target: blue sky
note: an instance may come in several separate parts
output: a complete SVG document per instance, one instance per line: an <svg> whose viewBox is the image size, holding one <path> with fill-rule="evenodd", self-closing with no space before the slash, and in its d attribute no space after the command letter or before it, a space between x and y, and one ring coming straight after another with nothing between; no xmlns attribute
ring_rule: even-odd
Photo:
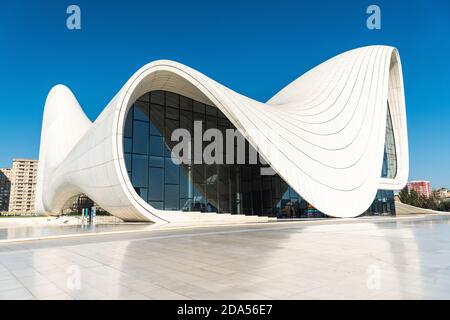
<svg viewBox="0 0 450 320"><path fill-rule="evenodd" d="M193 67L236 91L261 101L267 100L284 86L314 66L339 53L357 47L375 44L393 45L399 49L403 65L410 146L410 179L429 179L433 187L450 186L450 4L449 0L435 1L292 1L215 1L211 0L147 1L80 1L29 1L7 0L2 2L0 13L0 120L0 167L10 166L11 159L17 157L38 158L42 114L46 96L52 86L62 83L71 88L88 116L94 120L113 96L138 68L154 59L172 59ZM66 28L66 9L72 3L81 7L81 30L71 31ZM366 9L372 3L381 7L381 30L366 29Z"/></svg>

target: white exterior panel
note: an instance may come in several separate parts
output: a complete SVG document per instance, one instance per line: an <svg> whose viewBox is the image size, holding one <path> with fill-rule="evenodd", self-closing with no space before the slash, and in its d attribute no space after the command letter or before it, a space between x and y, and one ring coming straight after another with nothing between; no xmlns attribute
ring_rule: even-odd
<svg viewBox="0 0 450 320"><path fill-rule="evenodd" d="M107 211L125 220L164 222L195 219L195 214L157 210L141 199L134 190L125 168L122 133L127 112L137 98L149 91L164 90L187 96L195 100L217 106L242 133L278 174L307 201L327 215L338 217L356 217L368 209L378 189L401 189L406 183L409 169L405 103L400 59L396 49L388 46L369 46L348 51L321 64L288 85L265 104L239 94L187 66L172 61L162 60L145 65L133 75L93 123L87 119L70 91L64 85L53 88L47 99L43 120L36 204L40 211L49 214L58 214L67 200L77 194L84 193ZM388 100L393 124L397 158L397 176L393 179L380 178L383 158Z"/></svg>

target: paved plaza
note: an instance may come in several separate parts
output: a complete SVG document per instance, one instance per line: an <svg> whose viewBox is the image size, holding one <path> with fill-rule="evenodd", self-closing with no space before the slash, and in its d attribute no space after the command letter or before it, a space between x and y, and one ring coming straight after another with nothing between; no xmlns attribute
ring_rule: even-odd
<svg viewBox="0 0 450 320"><path fill-rule="evenodd" d="M450 299L450 219L449 214L411 219L362 219L355 221L343 222L333 219L324 223L302 222L283 222L228 226L214 226L198 228L181 228L177 230L152 230L141 232L7 243L0 243L0 299Z"/></svg>

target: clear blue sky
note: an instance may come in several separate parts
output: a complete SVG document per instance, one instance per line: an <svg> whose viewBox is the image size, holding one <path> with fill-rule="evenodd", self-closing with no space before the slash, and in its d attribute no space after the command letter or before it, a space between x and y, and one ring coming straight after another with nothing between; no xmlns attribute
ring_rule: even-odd
<svg viewBox="0 0 450 320"><path fill-rule="evenodd" d="M450 186L450 4L449 0L435 1L303 1L221 1L217 0L141 1L83 1L33 1L3 0L0 9L0 129L0 167L9 166L13 157L38 158L42 112L47 93L55 84L62 83L71 88L89 117L94 120L127 79L142 65L156 59L172 59L190 66L241 93L262 101L267 100L284 86L312 67L337 54L356 47L375 44L391 45L398 48L402 59L406 96L410 153L410 179L429 179L433 187ZM82 30L70 32L66 27L66 7L71 4L80 5L82 14ZM366 7L375 3L381 7L381 30L367 30L366 25Z"/></svg>

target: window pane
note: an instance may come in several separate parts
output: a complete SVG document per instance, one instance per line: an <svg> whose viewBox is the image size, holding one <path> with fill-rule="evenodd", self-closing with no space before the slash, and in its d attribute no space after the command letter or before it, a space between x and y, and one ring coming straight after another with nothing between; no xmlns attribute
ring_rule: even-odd
<svg viewBox="0 0 450 320"><path fill-rule="evenodd" d="M179 107L178 95L174 93L170 92L166 92L166 105L170 107L177 108Z"/></svg>
<svg viewBox="0 0 450 320"><path fill-rule="evenodd" d="M176 120L166 119L166 128L165 139L166 145L170 148L166 148L166 156L171 156L171 152L169 151L179 142L175 141L171 141L171 136L174 130L178 129L179 127L179 121Z"/></svg>
<svg viewBox="0 0 450 320"><path fill-rule="evenodd" d="M164 105L164 91L154 91L152 92L151 93L151 103L155 103L157 104Z"/></svg>
<svg viewBox="0 0 450 320"><path fill-rule="evenodd" d="M180 96L180 108L186 110L192 111L192 100L186 97L182 96Z"/></svg>
<svg viewBox="0 0 450 320"><path fill-rule="evenodd" d="M272 206L272 202L271 185L271 177L269 176L262 176L262 191L263 209L266 210L270 210Z"/></svg>
<svg viewBox="0 0 450 320"><path fill-rule="evenodd" d="M164 107L152 104L150 108L150 121L151 119L150 133L151 135L155 135L162 136L162 135L164 131Z"/></svg>
<svg viewBox="0 0 450 320"><path fill-rule="evenodd" d="M281 198L282 194L282 193L280 189L280 178L277 176L272 176L272 184L271 188L272 192L273 199L278 198L276 199Z"/></svg>
<svg viewBox="0 0 450 320"><path fill-rule="evenodd" d="M193 103L193 111L195 112L204 114L205 112L205 105L202 103L198 102L194 100Z"/></svg>
<svg viewBox="0 0 450 320"><path fill-rule="evenodd" d="M146 154L147 154L148 142L148 129L149 131L148 123L140 121L134 121L133 126L133 153Z"/></svg>
<svg viewBox="0 0 450 320"><path fill-rule="evenodd" d="M148 121L149 117L149 107L148 103L142 102L137 101L135 104L134 113L134 119L137 120Z"/></svg>
<svg viewBox="0 0 450 320"><path fill-rule="evenodd" d="M148 199L153 201L154 200L162 201L163 199L163 185L164 187L163 179L164 171L163 173L163 168L149 168L149 184Z"/></svg>
<svg viewBox="0 0 450 320"><path fill-rule="evenodd" d="M227 119L225 115L217 108L218 116L220 118Z"/></svg>
<svg viewBox="0 0 450 320"><path fill-rule="evenodd" d="M209 105L206 105L205 107L206 111L206 115L208 115L212 116L217 117L217 108Z"/></svg>
<svg viewBox="0 0 450 320"><path fill-rule="evenodd" d="M299 196L297 192L293 189L290 187L289 186L290 197L293 198L298 198Z"/></svg>
<svg viewBox="0 0 450 320"><path fill-rule="evenodd" d="M180 197L185 198L192 198L193 194L192 179L192 167L190 166L183 166L181 167L180 168Z"/></svg>
<svg viewBox="0 0 450 320"><path fill-rule="evenodd" d="M163 168L164 166L164 158L162 157L154 156L150 156L149 159L149 166L152 167L156 167Z"/></svg>
<svg viewBox="0 0 450 320"><path fill-rule="evenodd" d="M216 117L206 116L206 121L205 130L215 128L217 128L217 119Z"/></svg>
<svg viewBox="0 0 450 320"><path fill-rule="evenodd" d="M228 119L224 119L218 118L218 126L220 126L226 128L231 128L232 126L229 120Z"/></svg>
<svg viewBox="0 0 450 320"><path fill-rule="evenodd" d="M205 185L203 184L194 184L194 195L192 207L193 207L192 210L195 211L205 212L206 210L206 200L204 191L205 189Z"/></svg>
<svg viewBox="0 0 450 320"><path fill-rule="evenodd" d="M130 138L125 138L123 139L124 145L124 152L130 152L131 154L132 150L132 139Z"/></svg>
<svg viewBox="0 0 450 320"><path fill-rule="evenodd" d="M228 213L230 211L229 206L229 201L230 197L229 190L229 166L227 165L220 165L218 166L219 172L219 180L218 184L219 194L219 201L218 203L220 212L226 212Z"/></svg>
<svg viewBox="0 0 450 320"><path fill-rule="evenodd" d="M164 209L164 205L162 201L149 201L148 203L154 208L159 210L163 210Z"/></svg>
<svg viewBox="0 0 450 320"><path fill-rule="evenodd" d="M179 198L178 185L165 185L165 197L164 206L165 210L179 210Z"/></svg>
<svg viewBox="0 0 450 320"><path fill-rule="evenodd" d="M170 119L178 120L179 118L179 109L172 108L170 107L166 107L166 117Z"/></svg>
<svg viewBox="0 0 450 320"><path fill-rule="evenodd" d="M194 164L193 167L193 177L194 183L205 183L205 179L204 166L203 164Z"/></svg>
<svg viewBox="0 0 450 320"><path fill-rule="evenodd" d="M165 161L165 183L168 184L178 184L178 174L179 167L173 163L171 158L166 158Z"/></svg>
<svg viewBox="0 0 450 320"><path fill-rule="evenodd" d="M148 173L148 157L143 155L133 155L132 160L132 182L134 187L147 187Z"/></svg>
<svg viewBox="0 0 450 320"><path fill-rule="evenodd" d="M162 157L164 154L164 145L163 138L161 137L155 136L151 136L150 139L150 155L154 156L158 156Z"/></svg>
<svg viewBox="0 0 450 320"><path fill-rule="evenodd" d="M217 165L206 165L206 182L205 180L206 186L207 209L208 212L216 212L217 210L218 203L217 192L217 182L218 178L217 171Z"/></svg>
<svg viewBox="0 0 450 320"><path fill-rule="evenodd" d="M190 131L192 137L193 131L193 116L192 112L181 110L180 113L180 128L183 128L188 130L189 131Z"/></svg>
<svg viewBox="0 0 450 320"><path fill-rule="evenodd" d="M261 186L261 176L259 176L253 175L252 182L252 198L253 214L261 214L262 212L262 207Z"/></svg>

